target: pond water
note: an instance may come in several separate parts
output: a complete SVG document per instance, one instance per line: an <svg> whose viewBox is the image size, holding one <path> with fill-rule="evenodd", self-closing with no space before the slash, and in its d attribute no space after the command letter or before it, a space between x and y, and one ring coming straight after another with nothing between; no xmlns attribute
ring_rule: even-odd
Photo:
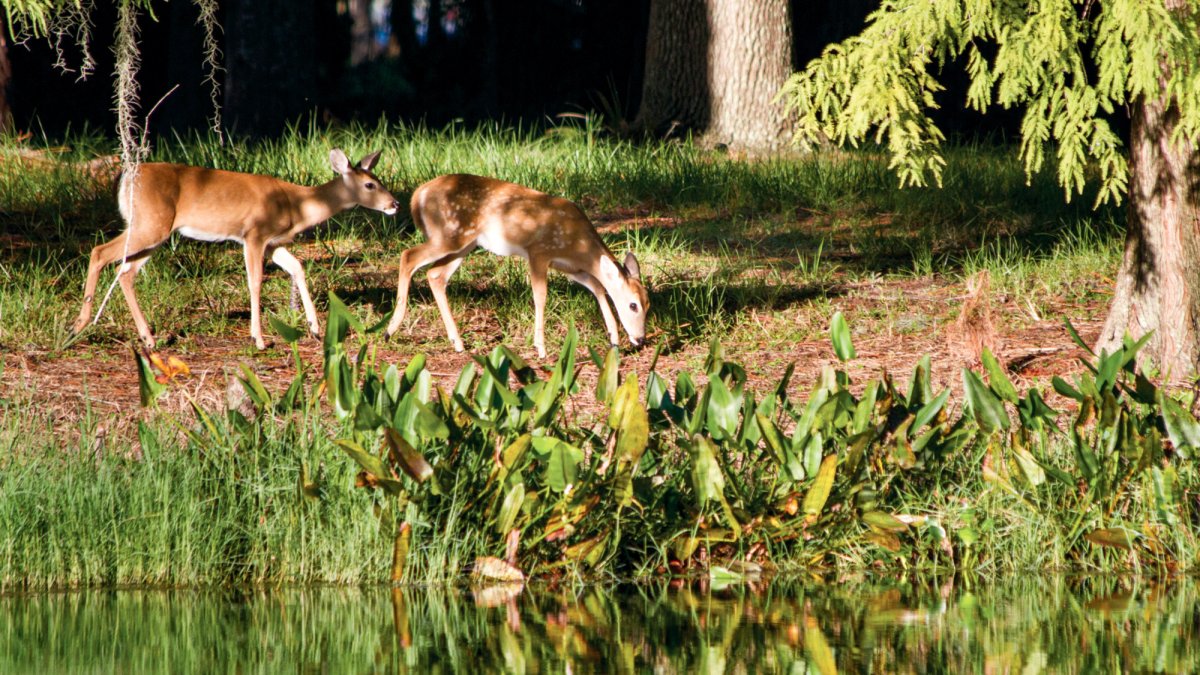
<svg viewBox="0 0 1200 675"><path fill-rule="evenodd" d="M650 672L670 673L941 672L957 673L1188 672L1200 666L1200 610L1195 582L1081 578L1024 580L987 584L957 580L932 583L794 580L714 589L703 583L563 588L332 588L196 591L131 590L0 596L0 673L124 672L129 673Z"/></svg>

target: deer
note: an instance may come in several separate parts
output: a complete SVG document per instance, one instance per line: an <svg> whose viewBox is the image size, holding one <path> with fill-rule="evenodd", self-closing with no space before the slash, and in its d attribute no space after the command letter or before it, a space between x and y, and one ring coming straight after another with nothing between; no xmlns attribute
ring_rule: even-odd
<svg viewBox="0 0 1200 675"><path fill-rule="evenodd" d="M620 338L609 302L609 298L632 344L639 348L644 341L649 296L640 278L639 264L631 252L619 263L580 208L569 200L498 179L465 174L442 175L419 186L412 195L410 206L413 221L427 240L402 252L399 264L397 306L385 332L389 339L398 331L406 315L411 278L416 271L428 265L427 279L453 349L462 353L464 346L446 296L447 283L467 255L478 247L500 256L519 256L527 260L535 310L533 342L539 358L546 358L544 328L548 270L555 269L590 290L599 304L611 346L618 346Z"/></svg>
<svg viewBox="0 0 1200 675"><path fill-rule="evenodd" d="M310 186L297 185L270 176L167 163L144 163L122 174L117 187L118 207L127 227L120 235L92 249L85 284L82 308L70 334L72 338L87 326L101 269L115 262L123 262L116 274L140 338L147 349L153 349L156 341L138 304L134 290L134 278L156 248L176 232L188 238L206 242L235 241L243 245L251 308L250 335L257 349L266 349L261 323L260 298L264 261L267 256L290 276L299 292L311 335L319 336L318 317L307 287L303 264L284 248L295 237L347 209L362 206L394 216L401 205L371 171L382 151L370 153L353 166L343 150L334 148L328 159L337 176L322 185Z"/></svg>

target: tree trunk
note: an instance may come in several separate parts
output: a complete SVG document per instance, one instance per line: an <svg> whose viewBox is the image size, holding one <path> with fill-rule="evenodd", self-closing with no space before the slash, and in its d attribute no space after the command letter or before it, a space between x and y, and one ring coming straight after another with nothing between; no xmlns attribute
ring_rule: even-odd
<svg viewBox="0 0 1200 675"><path fill-rule="evenodd" d="M701 0L651 0L642 98L639 111L632 126L634 130L658 136L671 136L678 130L706 129L710 121L711 101L708 78L708 46L710 38L706 8Z"/></svg>
<svg viewBox="0 0 1200 675"><path fill-rule="evenodd" d="M1195 375L1200 354L1200 189L1197 184L1200 173L1200 155L1191 143L1172 144L1171 137L1179 116L1173 101L1162 99L1142 102L1134 107L1130 133L1130 179L1127 235L1125 249L1108 318L1096 345L1112 352L1126 334L1136 339L1151 331L1155 333L1141 354L1169 380L1179 381Z"/></svg>
<svg viewBox="0 0 1200 675"><path fill-rule="evenodd" d="M0 134L10 131L13 125L12 113L7 96L7 89L12 76L11 64L8 57L7 30L3 15L0 15Z"/></svg>
<svg viewBox="0 0 1200 675"><path fill-rule="evenodd" d="M652 0L641 108L633 128L659 134L681 127L697 132L705 145L723 144L736 151L775 152L787 142L789 125L782 106L772 101L792 69L792 33L788 0Z"/></svg>

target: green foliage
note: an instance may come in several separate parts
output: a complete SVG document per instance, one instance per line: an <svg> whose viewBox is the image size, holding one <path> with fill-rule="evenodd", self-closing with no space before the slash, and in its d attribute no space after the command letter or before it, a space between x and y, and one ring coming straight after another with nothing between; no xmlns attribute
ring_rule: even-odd
<svg viewBox="0 0 1200 675"><path fill-rule="evenodd" d="M1200 13L1193 1L1171 10L1163 0L1049 0L1035 4L970 0L889 0L869 16L864 32L830 48L787 82L780 94L797 119L796 140L804 145L828 140L856 144L873 133L874 142L885 145L902 186L942 181L941 133L929 115L942 88L936 78L946 66L963 64L969 77L968 106L983 113L994 104L1006 108L1025 107L1020 154L1029 177L1041 170L1048 152L1056 153L1056 172L1068 198L1083 191L1092 161L1099 173L1098 203L1121 198L1128 185L1128 165L1121 143L1108 118L1125 107L1164 96L1175 103L1180 115L1173 142L1195 142L1200 134Z"/></svg>
<svg viewBox="0 0 1200 675"><path fill-rule="evenodd" d="M503 345L464 367L451 391L436 387L421 355L404 366L378 364L365 347L348 357L349 328L361 324L332 296L322 378L309 387L303 362L283 394L271 392L248 367L239 378L248 402L218 413L193 402L194 421L171 420L167 429L139 428L141 459L124 455L91 463L5 449L0 461L0 549L10 552L0 571L4 586L39 587L71 584L354 579L382 579L391 554L391 580L439 579L456 575L470 559L499 555L515 532L518 565L530 574L629 575L667 564L677 569L758 552L778 564L866 564L878 560L952 569L1007 565L995 518L1027 518L1040 551L1048 540L1060 552L1057 563L1105 569L1123 565L1191 566L1197 549L1194 505L1200 425L1190 411L1135 370L1139 341L1098 356L1072 384L1056 378L1053 388L1078 406L1066 416L1050 407L1037 389L1019 390L991 354L984 354L985 374L963 371L967 407L957 413L949 390L934 390L929 357L919 360L904 391L886 374L855 384L845 371L826 366L806 397L788 396L790 371L767 393L749 389L745 371L714 340L702 376L680 372L672 385L651 369L643 395L633 374L620 375L595 423L583 426L566 403L578 393L577 337L571 332L552 370L535 370ZM344 568L320 551L345 549L354 569ZM181 431L185 448L170 445Z"/></svg>

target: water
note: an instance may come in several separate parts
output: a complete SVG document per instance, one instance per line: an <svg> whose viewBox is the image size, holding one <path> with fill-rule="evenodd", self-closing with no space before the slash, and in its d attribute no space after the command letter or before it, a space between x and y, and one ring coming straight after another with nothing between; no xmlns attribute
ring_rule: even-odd
<svg viewBox="0 0 1200 675"><path fill-rule="evenodd" d="M559 589L343 588L195 591L132 590L0 596L0 673L272 673L507 672L824 673L888 673L1189 672L1200 667L1200 609L1195 582L1086 578L1078 579L1031 579L994 584L953 581L932 584L794 581L713 590L700 583Z"/></svg>

